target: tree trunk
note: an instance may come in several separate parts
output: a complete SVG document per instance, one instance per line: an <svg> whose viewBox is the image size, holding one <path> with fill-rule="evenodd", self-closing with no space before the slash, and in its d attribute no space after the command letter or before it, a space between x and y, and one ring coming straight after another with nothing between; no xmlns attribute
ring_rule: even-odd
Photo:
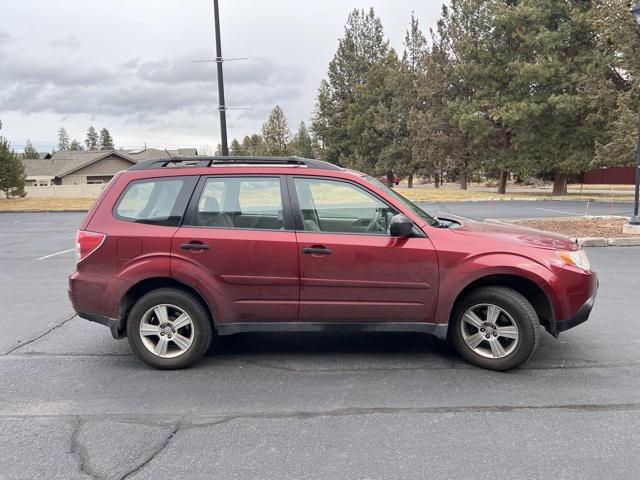
<svg viewBox="0 0 640 480"><path fill-rule="evenodd" d="M554 179L553 190L552 195L555 196L566 195L567 191L567 176L559 171L555 171L554 175Z"/></svg>
<svg viewBox="0 0 640 480"><path fill-rule="evenodd" d="M434 184L435 188L439 188L440 186L440 177L438 173L435 173L434 180L435 180Z"/></svg>
<svg viewBox="0 0 640 480"><path fill-rule="evenodd" d="M498 188L498 194L505 194L506 192L506 187L509 174L510 173L506 170L501 170Z"/></svg>
<svg viewBox="0 0 640 480"><path fill-rule="evenodd" d="M460 178L460 189L465 190L467 190L467 175L466 171L463 171Z"/></svg>
<svg viewBox="0 0 640 480"><path fill-rule="evenodd" d="M439 176L440 180L440 186L443 186L444 180L444 174L442 173L441 172Z"/></svg>
<svg viewBox="0 0 640 480"><path fill-rule="evenodd" d="M387 185L389 188L393 187L393 171L389 170L386 175L387 177Z"/></svg>
<svg viewBox="0 0 640 480"><path fill-rule="evenodd" d="M408 177L408 188L413 188L413 183L414 177L413 173L410 173Z"/></svg>

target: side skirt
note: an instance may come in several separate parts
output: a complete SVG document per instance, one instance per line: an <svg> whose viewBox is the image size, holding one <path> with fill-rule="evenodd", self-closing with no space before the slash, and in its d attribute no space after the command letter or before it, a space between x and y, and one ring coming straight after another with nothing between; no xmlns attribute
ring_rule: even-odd
<svg viewBox="0 0 640 480"><path fill-rule="evenodd" d="M430 334L445 340L447 336L447 324L438 324L418 322L390 322L386 323L380 322L364 323L304 322L244 322L240 323L215 324L218 335L227 335L250 332L319 332L342 333L365 332L417 332Z"/></svg>

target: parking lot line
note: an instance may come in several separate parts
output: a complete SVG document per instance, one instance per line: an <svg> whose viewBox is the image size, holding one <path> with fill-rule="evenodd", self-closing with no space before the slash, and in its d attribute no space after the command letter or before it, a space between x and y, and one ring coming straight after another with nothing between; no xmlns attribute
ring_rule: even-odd
<svg viewBox="0 0 640 480"><path fill-rule="evenodd" d="M46 255L37 259L38 260L42 260L50 258L56 256L71 252L75 250L75 248L71 248L63 251L61 251Z"/></svg>
<svg viewBox="0 0 640 480"><path fill-rule="evenodd" d="M546 211L554 213L559 213L567 215L582 216L584 215L576 213L570 212L557 210L551 209L542 208L538 207L532 207L537 210Z"/></svg>

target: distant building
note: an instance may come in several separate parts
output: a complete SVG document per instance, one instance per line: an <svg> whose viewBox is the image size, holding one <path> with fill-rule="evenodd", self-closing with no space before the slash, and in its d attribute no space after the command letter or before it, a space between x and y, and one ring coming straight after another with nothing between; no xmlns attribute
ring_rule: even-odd
<svg viewBox="0 0 640 480"><path fill-rule="evenodd" d="M180 155L197 155L197 149L193 148L172 150L146 149L128 151L124 150L74 151L60 151L45 155L43 159L23 159L26 176L26 186L72 185L99 184L107 183L118 171L124 170L136 163L143 160L167 158Z"/></svg>

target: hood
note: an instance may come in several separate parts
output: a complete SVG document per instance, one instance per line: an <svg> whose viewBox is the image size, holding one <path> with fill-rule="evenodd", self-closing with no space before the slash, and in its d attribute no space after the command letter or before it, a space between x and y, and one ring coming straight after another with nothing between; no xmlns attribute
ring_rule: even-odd
<svg viewBox="0 0 640 480"><path fill-rule="evenodd" d="M536 230L522 227L501 224L487 223L466 220L459 223L461 224L456 230L459 232L465 232L487 238L492 238L498 241L503 241L513 243L525 244L529 246L553 250L561 250L570 251L579 249L578 245L565 236L549 232L540 232Z"/></svg>

